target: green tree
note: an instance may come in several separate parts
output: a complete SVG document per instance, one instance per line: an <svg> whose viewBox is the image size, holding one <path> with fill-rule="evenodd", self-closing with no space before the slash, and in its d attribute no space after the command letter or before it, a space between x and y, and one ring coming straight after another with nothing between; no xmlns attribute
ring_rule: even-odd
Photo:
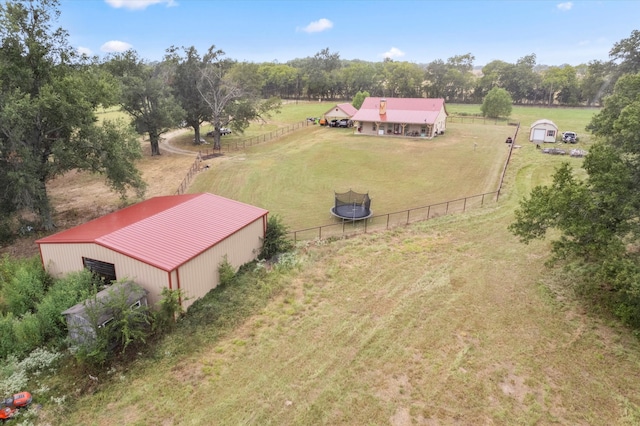
<svg viewBox="0 0 640 426"><path fill-rule="evenodd" d="M269 259L278 254L286 253L294 248L294 244L287 236L288 230L286 226L278 215L274 215L269 217L262 249L259 255L259 259Z"/></svg>
<svg viewBox="0 0 640 426"><path fill-rule="evenodd" d="M98 107L112 105L117 86L111 77L99 69L95 64L78 57L67 41L67 33L61 28L53 29L52 25L59 15L57 0L42 0L29 2L6 1L0 4L0 178L3 188L0 192L0 211L2 224L20 211L35 212L42 227L49 230L53 229L52 209L47 192L47 181L72 169L86 170L104 175L108 184L125 198L129 189L136 189L141 196L145 186L135 166L135 160L140 157L140 147L135 137L128 128L113 122L98 126L95 112Z"/></svg>
<svg viewBox="0 0 640 426"><path fill-rule="evenodd" d="M152 156L160 155L159 143L161 135L178 126L185 116L185 112L180 106L171 93L171 88L168 83L170 76L170 63L158 64L148 64L140 58L135 51L131 50L111 55L104 64L105 68L120 81L121 88L119 102L123 110L131 116L133 125L139 134L147 134L149 138Z"/></svg>
<svg viewBox="0 0 640 426"><path fill-rule="evenodd" d="M493 87L485 97L482 104L481 109L483 116L492 118L503 117L507 117L511 114L513 101L509 93L503 88Z"/></svg>
<svg viewBox="0 0 640 426"><path fill-rule="evenodd" d="M184 56L180 56L178 47L173 46L168 49L164 60L169 64L171 76L169 80L173 90L172 94L185 112L184 119L185 124L194 129L194 142L198 144L201 139L200 130L201 125L209 119L209 109L207 104L198 91L198 83L204 64L195 47L181 48Z"/></svg>
<svg viewBox="0 0 640 426"><path fill-rule="evenodd" d="M630 36L627 38L615 43L609 54L610 58L618 64L618 70L619 74L632 74L640 72L640 30L633 30Z"/></svg>
<svg viewBox="0 0 640 426"><path fill-rule="evenodd" d="M612 93L613 86L612 82L613 78L613 67L611 63L595 60L588 63L585 75L579 82L580 94L581 99L585 100L587 105L600 104L603 97Z"/></svg>
<svg viewBox="0 0 640 426"><path fill-rule="evenodd" d="M598 137L598 143L592 146L583 164L587 176L585 180L577 180L568 164L561 166L553 177L552 186L536 187L528 198L524 198L516 212L516 221L510 225L511 231L525 243L545 236L549 228L558 230L560 236L552 241L554 259L566 262L574 266L573 270L583 272L578 279L595 292L600 300L609 304L612 310L624 320L640 328L640 251L636 249L640 244L640 192L638 184L640 180L640 87L640 74L623 76L617 82L612 96L605 98L605 106L593 119L588 128Z"/></svg>
<svg viewBox="0 0 640 426"><path fill-rule="evenodd" d="M220 51L213 52L213 46L205 57L205 62L198 85L198 90L204 102L208 105L210 121L214 128L214 149L220 149L220 127L228 126L241 133L249 126L252 120L265 120L273 111L277 112L281 104L280 98L262 99L260 95L262 88L261 80L256 68L251 64L242 63L238 64L223 57L224 53Z"/></svg>
<svg viewBox="0 0 640 426"><path fill-rule="evenodd" d="M370 96L369 92L365 91L361 91L357 92L353 99L352 104L352 106L356 108L356 109L360 109L365 99Z"/></svg>

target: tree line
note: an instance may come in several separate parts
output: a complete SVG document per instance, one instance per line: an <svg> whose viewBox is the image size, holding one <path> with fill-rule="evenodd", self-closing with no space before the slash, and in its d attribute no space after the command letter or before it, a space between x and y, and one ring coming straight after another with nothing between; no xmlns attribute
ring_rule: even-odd
<svg viewBox="0 0 640 426"><path fill-rule="evenodd" d="M125 199L133 190L138 198L144 196L145 184L134 164L141 155L139 135L146 135L150 141L151 155L161 155L159 142L163 133L179 126L192 127L198 144L202 123L212 123L214 130L214 148L220 148L220 128L228 127L240 133L256 120L263 120L279 108L281 99L352 99L359 94L394 97L438 97L450 102L482 102L488 93L499 91L500 99L519 104L599 105L620 76L640 68L637 52L640 44L640 32L634 31L630 37L615 44L609 62L593 61L585 65L539 66L533 54L525 56L513 64L497 60L485 65L479 74L474 69L474 56L469 53L431 62L425 65L389 60L374 62L341 59L339 53L324 49L312 56L281 63L254 63L234 61L213 45L202 54L193 47L168 47L162 61L149 62L132 50L100 58L81 55L69 45L67 31L54 25L60 13L58 0L9 0L0 4L0 182L0 241L23 229L55 229L46 183L71 169L84 170L103 175L107 183ZM96 111L116 105L128 114L130 122L106 121L98 123ZM25 217L36 218L25 222Z"/></svg>

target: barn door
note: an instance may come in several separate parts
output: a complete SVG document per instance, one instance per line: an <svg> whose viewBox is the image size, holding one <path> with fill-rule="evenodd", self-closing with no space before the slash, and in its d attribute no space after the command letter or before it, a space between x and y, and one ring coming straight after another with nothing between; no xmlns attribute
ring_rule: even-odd
<svg viewBox="0 0 640 426"><path fill-rule="evenodd" d="M86 268L94 274L98 276L107 284L117 280L116 275L115 269L115 265L110 263L104 262L97 260L83 257L83 264L85 268Z"/></svg>

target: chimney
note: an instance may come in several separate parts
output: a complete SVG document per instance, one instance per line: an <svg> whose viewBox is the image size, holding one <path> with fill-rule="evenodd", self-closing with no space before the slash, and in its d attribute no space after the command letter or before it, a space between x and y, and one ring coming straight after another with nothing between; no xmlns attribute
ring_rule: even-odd
<svg viewBox="0 0 640 426"><path fill-rule="evenodd" d="M380 100L379 109L379 114L381 115L385 115L386 113L386 99L382 99Z"/></svg>

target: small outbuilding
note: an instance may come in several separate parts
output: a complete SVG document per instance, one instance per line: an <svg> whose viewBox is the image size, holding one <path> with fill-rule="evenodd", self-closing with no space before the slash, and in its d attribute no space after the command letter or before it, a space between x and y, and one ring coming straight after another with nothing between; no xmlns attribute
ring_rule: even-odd
<svg viewBox="0 0 640 426"><path fill-rule="evenodd" d="M333 119L338 119L336 120L345 119L351 119L358 110L349 103L341 103L332 108L322 115L329 121Z"/></svg>
<svg viewBox="0 0 640 426"><path fill-rule="evenodd" d="M558 127L551 120L545 119L540 119L531 124L530 131L530 135L529 140L532 142L537 144L542 143L555 143L558 132Z"/></svg>
<svg viewBox="0 0 640 426"><path fill-rule="evenodd" d="M264 209L208 193L155 197L62 232L37 240L43 267L55 278L86 268L103 277L106 282L131 280L147 290L149 304L153 305L160 300L163 288L181 289L185 297L181 302L184 309L217 286L219 282L218 266L225 260L236 268L255 259L261 250L266 231L268 211Z"/></svg>
<svg viewBox="0 0 640 426"><path fill-rule="evenodd" d="M77 344L89 343L97 338L96 330L105 326L114 319L114 313L110 307L113 300L121 301L130 309L138 309L148 306L147 297L148 291L130 281L128 282L118 283L114 284L99 292L94 297L73 306L62 313L66 320L69 336L72 341Z"/></svg>

